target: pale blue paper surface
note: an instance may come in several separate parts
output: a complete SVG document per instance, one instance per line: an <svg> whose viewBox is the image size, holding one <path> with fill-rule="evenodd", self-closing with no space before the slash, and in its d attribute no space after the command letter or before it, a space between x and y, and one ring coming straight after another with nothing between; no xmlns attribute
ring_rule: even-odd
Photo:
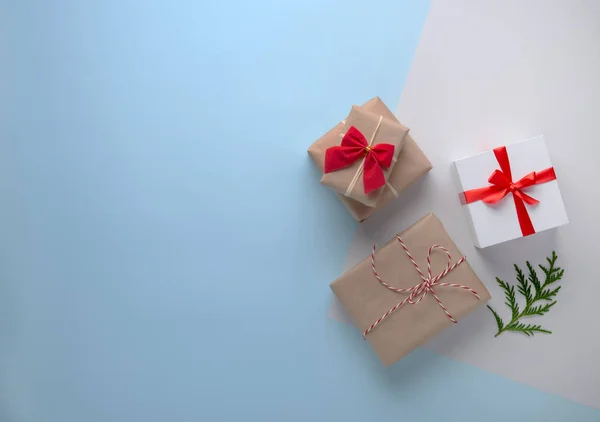
<svg viewBox="0 0 600 422"><path fill-rule="evenodd" d="M309 144L348 112L350 106L378 94L393 108L397 102L428 8L427 2L405 0L368 2L301 1L277 2L115 1L3 1L1 5L0 146L0 422L305 421L436 420L455 421L599 421L600 414L592 410L425 351L417 351L389 370L382 367L354 329L326 319L330 296L328 283L339 275L355 225L336 197L318 184L318 177L305 152Z"/></svg>

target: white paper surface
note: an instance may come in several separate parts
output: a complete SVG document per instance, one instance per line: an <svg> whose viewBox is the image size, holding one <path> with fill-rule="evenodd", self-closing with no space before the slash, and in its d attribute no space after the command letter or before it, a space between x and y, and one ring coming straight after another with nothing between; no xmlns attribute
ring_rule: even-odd
<svg viewBox="0 0 600 422"><path fill-rule="evenodd" d="M559 256L558 264L566 269L557 304L546 316L530 318L553 331L552 335L529 337L508 332L495 339L496 325L488 308L480 308L435 338L424 347L455 359L581 403L600 409L600 338L596 331L600 285L597 274L600 261L599 238L600 190L588 181L600 178L598 130L597 123L600 112L600 60L598 45L600 38L600 2L595 0L576 1L548 0L504 0L500 2L472 0L434 0L396 113L433 163L434 168L422 181L401 194L398 200L359 226L348 256L347 268L368 255L374 241L381 244L428 212L435 212L492 295L491 305L504 317L508 316L502 292L493 279L497 276L514 283L513 263L523 264L526 259L539 264L555 249ZM526 139L541 133L545 135L549 153L557 172L570 223L556 229L482 249L474 248L464 211L456 198L457 187L452 168L453 161L506 144L507 140ZM343 321L343 313L333 306L330 315Z"/></svg>
<svg viewBox="0 0 600 422"><path fill-rule="evenodd" d="M497 204L487 204L482 201L478 201L462 206L468 216L475 245L482 248L518 238L522 236L514 203L511 192ZM525 205L537 233L569 223L560 191L559 181L555 181L535 185L523 190L526 193L541 202L536 205ZM542 135L506 146L514 183L533 171L539 171L553 166ZM490 150L455 162L459 185L459 192L485 187L490 185L487 181L493 171L500 168L494 153Z"/></svg>

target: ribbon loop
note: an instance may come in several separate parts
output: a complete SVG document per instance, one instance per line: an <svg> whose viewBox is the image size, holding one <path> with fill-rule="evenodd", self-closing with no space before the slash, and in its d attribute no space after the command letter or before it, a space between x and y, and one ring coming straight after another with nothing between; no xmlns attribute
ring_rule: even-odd
<svg viewBox="0 0 600 422"><path fill-rule="evenodd" d="M430 293L447 316L453 323L457 323L434 291L434 287L439 286L458 288L466 290L473 294L478 300L480 298L476 291L467 286L458 284L440 283L439 281L467 259L464 255L456 263L452 264L452 258L450 252L444 247L437 244L430 247L427 256L427 276L425 276L398 233L396 237L421 278L422 282L409 288L397 288L392 286L387 283L378 275L375 264L375 257L376 245L374 245L371 257L371 264L373 273L376 279L385 287L397 293L409 293L409 296L394 306L383 315L368 328L364 331L363 336L364 337L385 319L395 311L407 303L412 304L417 304L427 296ZM439 274L432 276L431 259L431 253L437 249L443 251L447 256L447 264L445 269Z"/></svg>
<svg viewBox="0 0 600 422"><path fill-rule="evenodd" d="M432 282L436 282L447 274L450 270L452 262L451 254L447 249L440 245L436 244L429 248L427 257L428 267L428 277ZM431 254L436 248L444 252L447 256L447 265L445 271L436 276L437 277L432 278L431 269Z"/></svg>
<svg viewBox="0 0 600 422"><path fill-rule="evenodd" d="M532 172L523 177L518 181L514 183L513 182L514 187L518 190L535 185L537 182L537 174L536 172Z"/></svg>
<svg viewBox="0 0 600 422"><path fill-rule="evenodd" d="M504 188L508 188L511 183L511 181L503 172L499 170L495 170L490 177L489 176L488 182L499 187Z"/></svg>

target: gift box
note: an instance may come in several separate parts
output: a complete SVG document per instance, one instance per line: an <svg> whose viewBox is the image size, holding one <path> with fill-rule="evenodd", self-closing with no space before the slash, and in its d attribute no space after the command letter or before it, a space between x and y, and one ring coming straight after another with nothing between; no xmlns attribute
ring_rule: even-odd
<svg viewBox="0 0 600 422"><path fill-rule="evenodd" d="M377 201L383 193L383 189L396 162L398 153L402 149L408 129L395 121L385 119L380 115L360 109L354 105L349 115L343 125L341 138L338 145L330 147L325 151L324 170L321 183L340 194L372 207L376 205Z"/></svg>
<svg viewBox="0 0 600 422"><path fill-rule="evenodd" d="M398 153L394 167L380 197L374 207L367 206L359 202L339 194L339 198L356 220L361 222L368 218L375 212L381 209L398 197L400 193L419 179L432 169L432 165L414 140L409 131L405 138L403 147ZM344 132L344 122L340 122L308 148L308 153L320 171L324 171L325 152L328 148L339 144L341 136ZM394 115L378 96L358 107L359 109L372 112L381 116L386 119L398 122Z"/></svg>
<svg viewBox="0 0 600 422"><path fill-rule="evenodd" d="M533 138L456 161L455 166L460 186L459 198L467 214L475 245L482 248L563 225L569 222L561 194L555 170L552 165L543 136L538 136Z"/></svg>
<svg viewBox="0 0 600 422"><path fill-rule="evenodd" d="M437 217L430 213L380 249L374 248L371 256L355 266L331 284L331 288L365 338L370 343L384 365L390 365L441 331L451 326L464 316L490 299L490 294L452 241Z"/></svg>

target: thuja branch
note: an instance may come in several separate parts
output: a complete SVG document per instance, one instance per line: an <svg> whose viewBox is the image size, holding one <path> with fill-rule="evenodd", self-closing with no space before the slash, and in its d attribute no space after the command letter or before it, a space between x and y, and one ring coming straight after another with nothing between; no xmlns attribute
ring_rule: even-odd
<svg viewBox="0 0 600 422"><path fill-rule="evenodd" d="M496 321L498 329L495 338L506 331L519 332L529 336L539 333L551 334L552 332L539 325L527 324L520 321L523 317L541 316L547 313L558 302L554 299L562 286L556 287L552 285L563 278L564 270L556 265L557 255L553 250L551 257L546 258L548 266L539 265L545 276L545 281L541 282L536 271L528 260L526 264L528 273L527 278L521 269L515 264L514 267L516 272L517 290L525 302L522 311L516 297L515 286L507 283L496 277L497 282L505 294L505 303L511 312L511 320L506 324L500 316L492 307L488 306Z"/></svg>

